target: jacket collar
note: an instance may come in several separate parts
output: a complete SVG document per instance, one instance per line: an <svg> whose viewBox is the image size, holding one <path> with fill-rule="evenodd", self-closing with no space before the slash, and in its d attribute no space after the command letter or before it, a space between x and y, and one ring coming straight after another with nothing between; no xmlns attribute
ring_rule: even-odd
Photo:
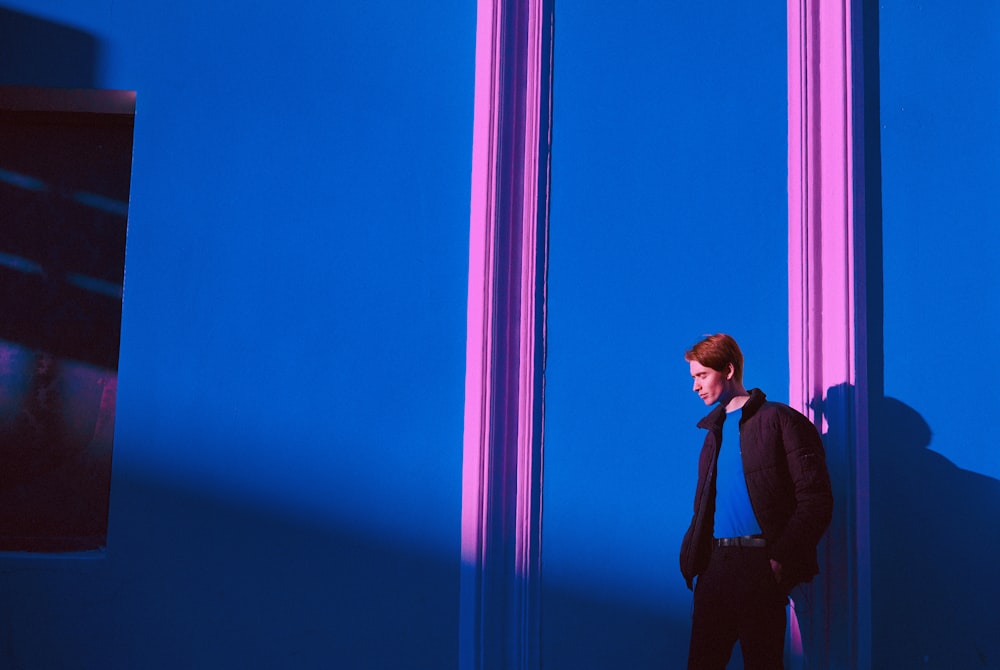
<svg viewBox="0 0 1000 670"><path fill-rule="evenodd" d="M742 420L748 419L755 414L760 407L765 403L766 399L764 392L757 388L749 390L750 397L742 409ZM710 429L721 428L726 412L723 406L717 405L712 411L698 422L697 427L705 429Z"/></svg>

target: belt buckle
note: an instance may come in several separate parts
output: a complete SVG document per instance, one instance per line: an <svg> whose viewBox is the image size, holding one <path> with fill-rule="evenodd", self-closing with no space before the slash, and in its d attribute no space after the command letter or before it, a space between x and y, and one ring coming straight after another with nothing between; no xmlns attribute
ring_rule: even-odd
<svg viewBox="0 0 1000 670"><path fill-rule="evenodd" d="M765 538L758 536L740 536L742 537L717 538L713 541L717 547L766 547L766 542Z"/></svg>

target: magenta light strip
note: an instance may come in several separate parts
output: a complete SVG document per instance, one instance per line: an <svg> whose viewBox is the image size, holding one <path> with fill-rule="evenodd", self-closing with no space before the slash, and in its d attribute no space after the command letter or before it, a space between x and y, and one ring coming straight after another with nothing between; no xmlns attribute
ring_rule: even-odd
<svg viewBox="0 0 1000 670"><path fill-rule="evenodd" d="M548 224L553 0L478 0L469 280L461 558L460 669L506 668L531 669L539 668L540 617L539 612L545 316L545 286Z"/></svg>
<svg viewBox="0 0 1000 670"><path fill-rule="evenodd" d="M823 574L814 586L803 653L822 664L832 658L849 660L848 667L870 668L871 652L867 408L868 398L864 286L865 260L863 203L862 154L853 121L861 108L861 61L854 45L862 44L860 0L788 0L789 298L790 403L813 418L824 433L839 508L823 546Z"/></svg>

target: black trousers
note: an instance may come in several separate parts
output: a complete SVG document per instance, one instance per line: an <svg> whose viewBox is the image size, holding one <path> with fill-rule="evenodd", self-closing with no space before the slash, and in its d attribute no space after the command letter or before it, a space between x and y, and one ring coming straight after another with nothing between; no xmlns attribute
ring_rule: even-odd
<svg viewBox="0 0 1000 670"><path fill-rule="evenodd" d="M688 670L725 670L737 639L740 643L745 670L781 670L783 666L787 595L773 577L766 547L714 547L707 570L698 576L695 588L691 639L688 662Z"/></svg>

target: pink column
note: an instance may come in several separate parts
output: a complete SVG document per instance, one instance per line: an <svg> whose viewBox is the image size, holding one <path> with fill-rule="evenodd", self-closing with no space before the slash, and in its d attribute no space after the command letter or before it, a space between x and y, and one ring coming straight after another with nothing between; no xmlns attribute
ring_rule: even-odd
<svg viewBox="0 0 1000 670"><path fill-rule="evenodd" d="M870 668L870 597L866 321L864 283L863 151L854 123L861 111L861 53L854 54L861 30L860 0L788 0L789 293L790 403L811 417L824 434L836 501L835 517L821 548L821 575L814 583L803 627L806 662L834 667Z"/></svg>
<svg viewBox="0 0 1000 670"><path fill-rule="evenodd" d="M545 317L545 288L548 222L552 55L552 0L479 0L478 9L470 248L465 424L463 478L460 668L539 668L539 606Z"/></svg>

